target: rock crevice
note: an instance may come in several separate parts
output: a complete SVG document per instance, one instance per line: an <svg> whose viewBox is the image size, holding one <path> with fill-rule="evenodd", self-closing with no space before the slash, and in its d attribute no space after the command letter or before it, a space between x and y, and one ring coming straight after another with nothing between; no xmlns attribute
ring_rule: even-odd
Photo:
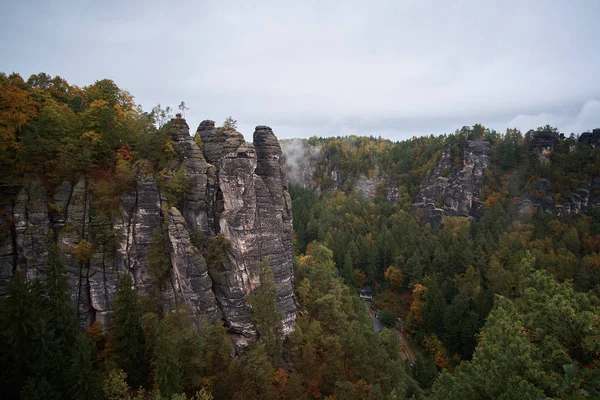
<svg viewBox="0 0 600 400"><path fill-rule="evenodd" d="M284 332L290 333L296 314L293 286L292 253L292 213L280 146L271 129L265 126L257 126L253 143L247 143L239 132L215 127L214 121L203 121L198 128L196 140L189 135L189 127L183 118L175 118L168 126L177 156L171 170L184 172L190 188L178 205L168 204L153 173L136 171L134 189L129 193L121 193L119 211L111 217L99 217L94 210L98 206L89 189L91 183L82 178L74 182L63 182L50 197L40 178L26 175L21 191L12 204L3 206L0 221L6 228L0 242L0 296L5 294L6 287L16 268L23 269L29 279L44 279L46 262L51 244L57 244L62 261L67 267L72 296L82 326L88 326L94 321L109 326L118 275L130 273L137 290L144 294L158 295L164 311L172 310L182 303L186 304L197 323L203 318L221 318L242 347L257 334L247 296L259 287L260 262L268 257L278 292L277 308L284 314ZM167 283L158 285L148 263L153 244L153 234L157 229L162 231L168 242L166 259L170 265ZM194 237L207 241L219 234L224 235L230 243L225 260L216 268L210 269ZM75 256L74 248L91 245L91 255L85 259Z"/></svg>

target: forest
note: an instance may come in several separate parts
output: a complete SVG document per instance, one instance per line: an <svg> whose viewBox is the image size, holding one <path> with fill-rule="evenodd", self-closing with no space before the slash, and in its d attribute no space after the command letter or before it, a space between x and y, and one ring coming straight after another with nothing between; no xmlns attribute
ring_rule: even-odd
<svg viewBox="0 0 600 400"><path fill-rule="evenodd" d="M259 337L244 350L236 351L221 320L205 320L196 327L184 305L168 313L160 307L158 294L143 295L134 290L128 273L119 276L110 327L103 329L97 322L82 331L72 302L58 243L50 248L44 279L31 279L17 269L0 301L0 387L4 398L17 399L390 399L477 399L598 398L600 387L600 208L592 201L584 212L552 212L522 203L525 198L551 197L557 204L567 201L580 182L593 182L600 177L600 131L568 136L549 126L522 133L513 129L500 133L475 124L448 135L416 137L399 143L372 137L309 138L304 144L318 149L310 186L290 184L294 221L294 281L298 315L293 332L283 338L280 313L275 306L276 290L268 258L261 263L260 288L249 297ZM63 180L87 176L96 205L90 218L100 221L117 219L120 194L131 190L134 173L141 169L154 176L169 203L176 204L184 197L190 183L184 173L171 168L176 157L170 132L170 109L158 105L148 112L135 103L132 95L106 79L82 88L43 73L24 78L0 73L0 205L14 201L27 174L41 178L50 199ZM490 163L479 197L484 206L480 218L444 215L439 228L428 225L413 204L427 173L437 165L447 147L454 166L443 173L452 176L465 167L464 148L471 140L488 142ZM115 232L98 230L71 250L78 260L88 260L94 247L115 251ZM164 231L156 230L148 263L158 288L171 271L164 257ZM192 238L209 261L218 263L227 244L225 239ZM386 328L376 333L359 292L366 287L372 288L373 304ZM555 137L550 154L541 154L535 142L541 137ZM378 182L368 196L355 188L364 178ZM0 239L15 228L1 217ZM543 178L552 184L543 195L535 183ZM590 198L600 198L600 188L593 186ZM415 356L408 360L403 349L408 346ZM388 194L391 187L398 190L391 202ZM226 129L236 129L228 119ZM62 212L50 206L50 213Z"/></svg>

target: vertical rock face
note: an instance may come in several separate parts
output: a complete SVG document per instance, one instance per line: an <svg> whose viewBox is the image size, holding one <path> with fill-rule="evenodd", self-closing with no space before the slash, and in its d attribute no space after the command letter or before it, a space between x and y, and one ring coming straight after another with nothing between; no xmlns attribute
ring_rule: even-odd
<svg viewBox="0 0 600 400"><path fill-rule="evenodd" d="M434 169L428 172L413 205L414 210L423 209L422 224L430 223L434 227L439 227L441 223L441 217L445 215L471 217L478 218L483 210L483 204L477 196L486 183L485 171L489 166L490 162L489 153L489 143L483 140L467 141L462 151L462 164L458 169L456 161L452 156L452 145L448 144L444 147L440 161Z"/></svg>
<svg viewBox="0 0 600 400"><path fill-rule="evenodd" d="M553 184L547 179L537 179L530 182L530 189L524 189L520 197L519 210L525 212L531 208L546 212L554 212L559 215L571 214L575 215L581 212L586 212L592 207L600 207L600 178L594 178L590 180L579 182L576 189L570 193L570 197L562 198L555 193L553 189Z"/></svg>
<svg viewBox="0 0 600 400"><path fill-rule="evenodd" d="M180 294L180 300L189 306L193 314L197 319L201 319L203 315L213 318L221 315L212 289L213 285L212 281L208 274L208 269L206 263L199 250L192 245L185 220L177 208L171 207L168 214L168 234L172 249L170 257L173 268L173 283L174 291Z"/></svg>
<svg viewBox="0 0 600 400"><path fill-rule="evenodd" d="M224 263L222 276L213 278L214 292L225 319L232 331L246 337L253 334L254 329L251 320L251 311L246 297L261 284L258 280L260 271L259 263L267 257L273 272L278 292L278 308L284 315L284 332L289 332L295 319L295 304L293 295L292 244L292 225L291 202L284 173L281 149L271 129L264 126L258 126L254 134L254 143L244 142L242 136L237 132L214 128L213 121L205 121L199 125L197 134L201 138L206 159L216 168L215 188L208 188L212 193L210 210L214 210L215 229L206 234L222 233L232 242L229 251L229 262Z"/></svg>
<svg viewBox="0 0 600 400"><path fill-rule="evenodd" d="M184 172L190 189L179 203L179 209L167 203L153 175L140 171L136 171L134 190L120 195L120 213L110 219L100 218L94 214L94 200L85 179L61 184L50 199L41 179L27 175L20 193L13 203L2 207L0 214L2 233L0 237L0 296L5 294L6 286L17 268L24 269L30 279L45 277L45 267L50 245L57 244L62 262L67 266L72 295L82 327L96 320L107 327L109 323L118 275L129 273L133 278L135 287L144 294L159 294L163 310L169 311L185 303L197 323L203 318L221 318L241 347L256 334L248 295L259 287L260 262L268 257L276 283L278 295L277 306L284 315L284 332L290 333L296 314L293 292L291 202L284 173L281 148L270 127L258 126L254 135L254 143L247 143L239 132L215 127L213 121L204 121L197 130L202 147L189 135L189 128L184 119L176 118L168 125L178 158L171 170ZM158 287L148 265L153 239L153 232L161 228L168 240L170 271L167 281ZM230 241L226 259L218 266L210 268L192 236L199 235L206 241L220 233ZM93 244L89 260L75 257L74 249L80 244Z"/></svg>

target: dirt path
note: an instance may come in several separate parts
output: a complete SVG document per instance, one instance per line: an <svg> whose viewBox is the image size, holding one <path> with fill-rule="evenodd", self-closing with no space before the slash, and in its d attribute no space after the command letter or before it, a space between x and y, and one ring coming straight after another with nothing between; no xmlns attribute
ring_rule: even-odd
<svg viewBox="0 0 600 400"><path fill-rule="evenodd" d="M402 332L396 329L392 329L399 335L400 340L401 350L401 355L404 360L408 360L413 366L415 363L415 357L410 345L403 335ZM371 309L371 301L365 301L365 305L373 324L373 328L375 332L379 333L384 329L384 325L376 318Z"/></svg>

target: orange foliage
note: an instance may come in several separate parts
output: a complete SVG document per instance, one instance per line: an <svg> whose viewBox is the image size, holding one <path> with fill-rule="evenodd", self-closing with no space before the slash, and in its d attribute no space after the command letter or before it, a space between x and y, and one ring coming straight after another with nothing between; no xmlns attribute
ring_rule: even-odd
<svg viewBox="0 0 600 400"><path fill-rule="evenodd" d="M494 206L496 203L498 199L498 193L493 193L495 194L492 194L487 197L486 204L489 207Z"/></svg>
<svg viewBox="0 0 600 400"><path fill-rule="evenodd" d="M270 379L273 391L277 398L282 398L285 392L288 379L288 375L284 370L280 368L272 373Z"/></svg>
<svg viewBox="0 0 600 400"><path fill-rule="evenodd" d="M316 399L321 397L322 396L319 385L318 381L314 380L309 381L308 390L308 394L312 397Z"/></svg>
<svg viewBox="0 0 600 400"><path fill-rule="evenodd" d="M107 340L108 334L104 333L101 325L96 321L87 329L86 334L93 343L96 350L97 355L97 359L96 363L98 366L102 366L106 358L107 354L114 350L114 344L107 345Z"/></svg>
<svg viewBox="0 0 600 400"><path fill-rule="evenodd" d="M369 384L363 379L358 380L355 385L357 392L356 400L359 400L368 398L368 396L373 386Z"/></svg>
<svg viewBox="0 0 600 400"><path fill-rule="evenodd" d="M409 314L407 320L407 331L414 334L417 328L422 322L422 315L423 299L426 289L423 285L416 283L412 295L413 299L410 308Z"/></svg>
<svg viewBox="0 0 600 400"><path fill-rule="evenodd" d="M126 160L128 161L133 159L136 153L127 143L117 150L117 154L121 159Z"/></svg>
<svg viewBox="0 0 600 400"><path fill-rule="evenodd" d="M87 263L91 257L93 253L92 244L85 240L81 240L72 250L72 254L76 257L79 262L83 263Z"/></svg>
<svg viewBox="0 0 600 400"><path fill-rule="evenodd" d="M600 270L600 253L594 253L590 255L586 255L583 259L583 263L585 268L596 272Z"/></svg>
<svg viewBox="0 0 600 400"><path fill-rule="evenodd" d="M305 254L309 252L311 249L313 245L312 242L311 243L307 243L309 244L307 245L305 250Z"/></svg>
<svg viewBox="0 0 600 400"><path fill-rule="evenodd" d="M8 83L0 83L0 151L11 149L15 150L20 147L17 136L18 131L29 122L28 121L36 115L39 104L32 99L31 92L21 89L18 85L24 83L21 77L13 77Z"/></svg>
<svg viewBox="0 0 600 400"><path fill-rule="evenodd" d="M358 269L355 269L353 272L355 281L359 286L363 286L366 280L366 276L365 273Z"/></svg>
<svg viewBox="0 0 600 400"><path fill-rule="evenodd" d="M86 334L91 341L92 339L92 342L97 343L104 338L103 328L101 326L97 321L94 321L89 327L86 332Z"/></svg>
<svg viewBox="0 0 600 400"><path fill-rule="evenodd" d="M390 265L384 273L384 276L388 282L391 287L397 289L402 287L403 281L403 276L402 271L398 268Z"/></svg>
<svg viewBox="0 0 600 400"><path fill-rule="evenodd" d="M582 245L587 251L596 252L600 252L600 234L598 234L593 237L589 236L590 235L584 234L582 240Z"/></svg>
<svg viewBox="0 0 600 400"><path fill-rule="evenodd" d="M449 359L447 353L447 351L441 342L435 334L432 334L430 337L426 336L423 341L424 345L427 350L434 358L436 364L439 368L444 369L449 369L450 365Z"/></svg>

